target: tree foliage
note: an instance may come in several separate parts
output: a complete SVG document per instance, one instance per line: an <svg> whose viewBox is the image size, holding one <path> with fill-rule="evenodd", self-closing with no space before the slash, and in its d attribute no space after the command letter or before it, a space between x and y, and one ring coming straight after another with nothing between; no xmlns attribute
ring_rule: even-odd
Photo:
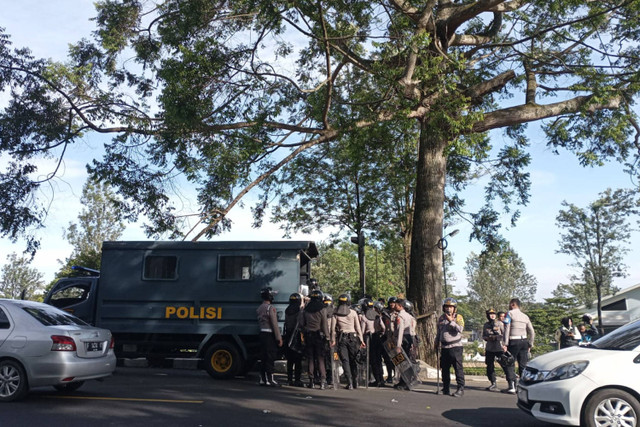
<svg viewBox="0 0 640 427"><path fill-rule="evenodd" d="M526 267L521 257L508 245L504 245L497 251L483 253L479 255L473 253L468 257L465 268L468 285L468 302L471 313L475 321L480 324L484 322L486 310L491 307L498 311L507 311L510 299L518 298L525 303L534 302L537 286L537 279L526 271Z"/></svg>
<svg viewBox="0 0 640 427"><path fill-rule="evenodd" d="M318 245L319 255L313 267L313 275L318 281L322 291L331 294L336 299L341 293L349 293L355 301L363 296L359 283L359 277L357 253L357 246L347 242L336 244L325 242ZM404 294L403 269L395 260L398 256L398 248L388 244L378 248L370 245L366 245L366 254L368 261L366 272L367 294L376 299L381 297L385 298Z"/></svg>
<svg viewBox="0 0 640 427"><path fill-rule="evenodd" d="M554 297L545 299L543 303L535 303L527 305L527 312L536 333L535 345L532 351L539 354L555 350L557 347L554 342L556 330L561 326L561 319L568 316L572 318L575 325L578 325L581 315L577 310L578 303L574 298Z"/></svg>
<svg viewBox="0 0 640 427"><path fill-rule="evenodd" d="M551 149L573 151L583 165L596 165L613 158L636 171L638 128L632 108L638 92L638 22L640 0L425 0L416 2L348 0L310 2L175 0L103 0L98 2L95 37L72 44L68 63L60 64L33 58L26 49L12 49L7 35L0 33L0 86L11 98L0 114L0 153L10 158L0 177L0 233L12 239L33 231L46 218L46 207L34 197L43 184L36 172L42 154L59 159L90 131L115 135L104 147L105 157L91 161L90 173L114 186L122 197L127 219L143 214L149 219L149 235L208 237L230 226L225 216L251 189L260 192L257 214L276 189L273 178L295 157L334 141L347 142L358 132L387 123L414 120L418 135L408 294L419 313L436 313L441 302L442 258L436 244L442 235L444 210L465 214L475 227L472 235L491 247L500 242L500 210L507 210L515 221L519 213L510 206L528 203L529 176L525 169L530 160L525 124L541 120ZM486 190L486 205L477 212L464 212L464 202L455 194L479 173L478 166L492 175ZM198 224L186 224L176 210L182 205L171 193L175 179L189 181L198 191ZM426 351L434 352L435 316L426 316L419 325ZM504 128L506 138L488 140L487 131Z"/></svg>
<svg viewBox="0 0 640 427"><path fill-rule="evenodd" d="M602 329L601 297L617 290L613 285L613 279L617 277L625 277L627 266L623 264L623 257L628 251L628 244L632 229L630 225L631 219L640 213L640 201L637 196L637 191L621 189L615 190L608 189L600 194L598 199L583 209L564 201L563 205L566 209L560 211L556 219L558 226L563 230L559 244L558 252L570 255L576 260L574 266L580 272L572 278L585 284L576 291L583 291L584 299L589 298L597 303L599 325Z"/></svg>
<svg viewBox="0 0 640 427"><path fill-rule="evenodd" d="M36 269L30 266L30 257L18 257L16 253L12 253L6 256L7 264L3 265L0 277L0 297L4 298L15 299L37 300L42 298L42 296L37 293L42 290L44 283L42 280L43 274Z"/></svg>
<svg viewBox="0 0 640 427"><path fill-rule="evenodd" d="M71 254L65 261L61 269L55 277L68 277L71 273L71 266L81 266L100 270L102 242L118 240L123 234L125 227L119 207L120 200L108 185L94 181L88 180L83 187L82 194L80 199L83 209L79 214L77 223L70 223L64 234L64 238L74 247Z"/></svg>

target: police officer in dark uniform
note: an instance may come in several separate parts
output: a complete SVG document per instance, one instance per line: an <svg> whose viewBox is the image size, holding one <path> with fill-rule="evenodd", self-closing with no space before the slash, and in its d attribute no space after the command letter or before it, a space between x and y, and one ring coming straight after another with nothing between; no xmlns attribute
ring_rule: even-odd
<svg viewBox="0 0 640 427"><path fill-rule="evenodd" d="M326 341L330 338L329 328L323 301L323 293L317 289L310 292L310 301L300 313L299 324L304 333L306 355L308 362L309 388L314 388L314 373L317 362L317 367L320 374L320 389L326 389L326 378L325 355L327 347Z"/></svg>
<svg viewBox="0 0 640 427"><path fill-rule="evenodd" d="M332 361L333 355L330 347L325 352L325 365L327 380L327 385L333 385L333 372ZM332 318L334 313L333 298L330 294L324 292L323 302L325 307L324 309L326 314L327 321L330 328ZM326 341L327 346L329 346L330 341Z"/></svg>
<svg viewBox="0 0 640 427"><path fill-rule="evenodd" d="M278 324L276 310L272 303L275 293L269 286L261 290L261 296L263 303L257 308L257 317L260 330L259 336L261 347L261 356L260 385L280 387L280 386L273 377L275 360L278 354L278 347L282 347L283 343Z"/></svg>
<svg viewBox="0 0 640 427"><path fill-rule="evenodd" d="M301 342L293 342L299 339L298 321L302 303L302 296L298 293L292 293L289 298L289 304L285 311L284 333L285 353L287 360L287 370L288 386L302 387L301 377L302 369L302 351Z"/></svg>
<svg viewBox="0 0 640 427"><path fill-rule="evenodd" d="M337 344L339 353L345 376L347 379L347 389L352 389L357 388L357 360L358 350L365 347L359 320L356 311L350 307L351 299L347 294L341 294L338 299L338 308L334 311L334 315L331 328L331 336L332 346Z"/></svg>
<svg viewBox="0 0 640 427"><path fill-rule="evenodd" d="M385 329L384 335L382 337L382 345L383 343L382 355L387 372L386 383L393 383L393 381L395 370L395 366L387 352L384 349L384 343L388 340L392 340L393 330L393 323L395 315L395 311L394 307L398 297L391 296L387 302L387 307L382 310L381 319L384 325Z"/></svg>

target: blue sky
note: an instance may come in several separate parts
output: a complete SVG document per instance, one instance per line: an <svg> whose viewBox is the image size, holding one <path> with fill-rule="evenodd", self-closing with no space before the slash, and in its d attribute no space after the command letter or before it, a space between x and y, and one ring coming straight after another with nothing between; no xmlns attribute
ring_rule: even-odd
<svg viewBox="0 0 640 427"><path fill-rule="evenodd" d="M570 265L573 261L570 257L555 253L558 247L559 231L555 225L555 218L564 199L579 206L585 206L607 188L630 188L634 184L618 164L609 164L600 168L581 168L573 155L566 153L554 155L545 146L543 137L532 124L529 132L533 160L530 169L532 184L531 196L528 206L521 208L522 215L516 227L504 231L505 236L523 259L529 272L538 279L538 301L549 296L558 283L567 282L572 270ZM29 46L36 57L50 57L61 61L66 54L67 44L89 36L94 26L88 19L94 15L93 2L76 0L53 0L44 2L40 0L0 0L0 27L4 27L11 36L14 46ZM78 199L86 176L84 165L93 152L100 149L100 138L89 136L79 148L65 161L63 177L55 183L55 198L52 203L46 229L41 232L42 247L33 265L45 274L44 280L49 281L59 266L57 260L68 256L72 248L62 240L62 232L70 221L74 221L81 209ZM448 248L454 255L455 290L464 294L466 283L464 262L472 251L480 252L480 245L468 241L470 227L461 222L450 229L461 229L459 234L450 238ZM258 232L250 228L250 213L236 209L231 215L234 225L233 230L221 236L220 240L279 240L282 234L277 227L267 224ZM640 268L637 264L638 251L633 249L640 241L640 233L633 232L631 250L626 260L629 276L616 282L617 286L624 288L640 282ZM23 249L2 238L0 242L0 265L4 263L6 254ZM133 225L128 228L122 239L147 239L138 226ZM477 206L478 198L483 192L481 187L477 186L467 191L469 207ZM323 240L324 236L319 234L293 236L297 239ZM492 136L498 146L501 132L494 132Z"/></svg>

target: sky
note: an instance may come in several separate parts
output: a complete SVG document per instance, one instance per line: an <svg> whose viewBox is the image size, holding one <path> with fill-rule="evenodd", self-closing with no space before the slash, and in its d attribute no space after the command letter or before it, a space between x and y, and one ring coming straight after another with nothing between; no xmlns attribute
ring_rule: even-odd
<svg viewBox="0 0 640 427"><path fill-rule="evenodd" d="M531 196L528 205L520 208L521 216L515 228L503 229L503 234L523 260L528 270L538 281L537 301L548 298L559 283L567 283L570 275L576 273L570 265L574 262L571 257L557 253L560 230L555 226L555 219L564 200L583 208L596 199L599 193L609 188L630 188L635 184L623 171L621 165L613 163L597 168L584 168L578 165L576 157L568 153L554 154L545 146L543 137L534 125L530 125L528 134L531 140L532 163L529 169L532 183ZM94 15L93 2L84 0L0 0L0 26L5 28L15 47L29 46L35 56L64 60L68 44L89 36L94 27L90 19ZM40 231L41 247L32 265L44 274L43 280L48 283L60 266L59 261L69 256L72 248L62 237L63 231L75 219L82 208L79 199L86 176L85 165L101 144L100 137L87 136L66 160L62 177L54 183L55 197L51 201L45 229ZM460 233L448 239L447 255L453 255L454 264L451 270L457 279L453 284L455 293L466 293L465 261L472 252L478 253L482 248L478 243L469 242L470 226L461 221L444 232L460 229ZM217 240L281 240L282 233L277 226L266 221L260 230L251 229L251 212L234 208L230 215L234 225L232 231L219 236ZM624 288L640 283L640 266L637 262L640 251L640 233L633 231L630 249L625 261L628 266L628 277L616 280L615 285ZM3 237L0 241L0 265L4 264L8 253L15 252L20 253L24 248L23 242L13 243ZM481 186L475 186L464 192L470 208L478 206L483 190ZM127 228L121 240L147 240L140 226L134 224ZM311 235L295 234L292 239L322 241L329 233L316 233ZM503 138L500 132L493 132L492 139ZM50 166L43 162L42 171ZM4 167L4 160L0 158L0 167ZM0 93L0 106L4 99ZM49 192L42 197L51 197Z"/></svg>

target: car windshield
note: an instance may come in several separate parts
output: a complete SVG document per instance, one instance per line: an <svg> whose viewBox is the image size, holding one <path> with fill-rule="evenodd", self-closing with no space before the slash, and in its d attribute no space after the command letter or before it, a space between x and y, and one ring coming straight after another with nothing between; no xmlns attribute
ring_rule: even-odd
<svg viewBox="0 0 640 427"><path fill-rule="evenodd" d="M55 310L51 310L37 307L23 307L23 310L29 314L41 323L46 326L75 325L86 325L88 324L76 317L66 313Z"/></svg>
<svg viewBox="0 0 640 427"><path fill-rule="evenodd" d="M594 341L590 346L600 349L617 350L632 350L640 345L640 320L635 321L627 324Z"/></svg>

